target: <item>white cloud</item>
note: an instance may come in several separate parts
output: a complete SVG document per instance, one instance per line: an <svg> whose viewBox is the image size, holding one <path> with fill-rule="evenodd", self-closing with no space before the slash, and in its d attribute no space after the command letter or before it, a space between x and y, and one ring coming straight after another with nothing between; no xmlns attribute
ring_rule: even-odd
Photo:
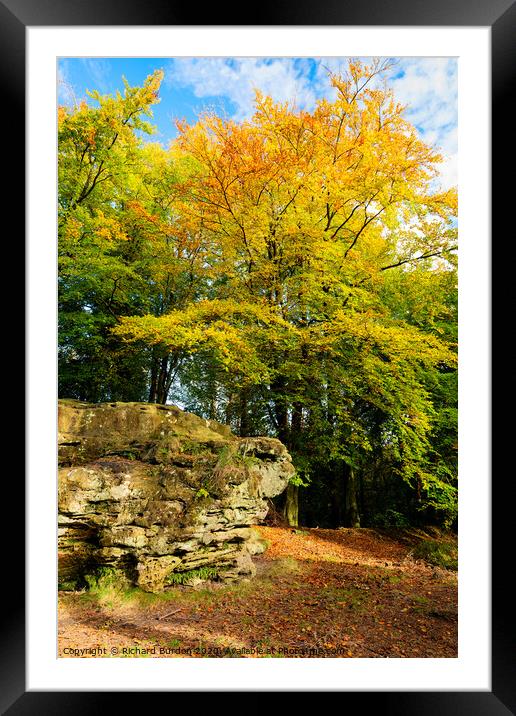
<svg viewBox="0 0 516 716"><path fill-rule="evenodd" d="M316 96L315 88L311 86L308 61L279 58L270 59L260 58L239 58L235 59L221 58L193 58L189 59L173 59L167 73L167 81L171 86L190 87L198 98L221 96L228 98L234 105L233 119L241 121L250 117L254 109L254 93L255 87L270 96L276 101L283 102L287 101L294 102L301 108L311 109L315 106Z"/></svg>
<svg viewBox="0 0 516 716"><path fill-rule="evenodd" d="M407 105L406 118L416 126L423 140L432 145L444 155L445 160L440 171L442 184L446 187L457 184L457 100L458 96L457 63L456 58L402 58L397 66L390 84L394 91L396 97L402 104Z"/></svg>
<svg viewBox="0 0 516 716"><path fill-rule="evenodd" d="M445 154L445 160L440 169L440 181L443 189L447 189L458 184L458 152L453 154Z"/></svg>

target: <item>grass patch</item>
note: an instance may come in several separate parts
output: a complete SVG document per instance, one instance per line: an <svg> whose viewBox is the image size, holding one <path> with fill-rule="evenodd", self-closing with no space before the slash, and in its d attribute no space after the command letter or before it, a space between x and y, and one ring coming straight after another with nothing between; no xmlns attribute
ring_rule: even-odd
<svg viewBox="0 0 516 716"><path fill-rule="evenodd" d="M393 585L398 584L404 580L406 576L401 573L393 573L393 570L381 567L377 567L371 570L372 569L367 570L369 575L378 583L387 582Z"/></svg>
<svg viewBox="0 0 516 716"><path fill-rule="evenodd" d="M427 606L430 602L430 600L426 597L422 595L413 595L412 598L415 603L420 606Z"/></svg>
<svg viewBox="0 0 516 716"><path fill-rule="evenodd" d="M320 557L322 561L332 563L345 563L355 565L356 561L356 560L347 561L342 559L342 557L333 555L324 555Z"/></svg>
<svg viewBox="0 0 516 716"><path fill-rule="evenodd" d="M237 444L228 444L219 452L217 462L214 467L212 473L212 481L215 487L222 483L232 483L239 484L248 478L252 477L253 473L252 468L260 463L260 460L254 456L247 456L245 452L241 452L241 447Z"/></svg>
<svg viewBox="0 0 516 716"><path fill-rule="evenodd" d="M301 566L297 560L289 556L272 561L268 569L266 576L269 577L274 577L287 575L300 574L303 570Z"/></svg>
<svg viewBox="0 0 516 716"><path fill-rule="evenodd" d="M414 603L411 607L413 612L421 614L426 614L431 606L430 600L424 596L420 595L412 595L411 598Z"/></svg>
<svg viewBox="0 0 516 716"><path fill-rule="evenodd" d="M58 584L58 591L69 592L73 592L77 590L77 581L71 581L67 582L62 582Z"/></svg>
<svg viewBox="0 0 516 716"><path fill-rule="evenodd" d="M270 541L264 538L261 534L259 530L255 528L251 528L250 533L250 540L248 543L249 549L251 550L251 554L261 554L265 552L269 549L270 545Z"/></svg>
<svg viewBox="0 0 516 716"><path fill-rule="evenodd" d="M219 575L220 570L212 567L202 567L182 572L173 572L167 577L166 582L167 585L187 585L196 580L200 580L204 581L216 579Z"/></svg>
<svg viewBox="0 0 516 716"><path fill-rule="evenodd" d="M85 580L88 592L88 596L92 598L101 605L111 607L125 600L129 589L130 585L126 577L119 571L113 568L103 567L96 570L94 573L85 575Z"/></svg>
<svg viewBox="0 0 516 716"><path fill-rule="evenodd" d="M413 558L423 560L429 564L450 570L457 571L458 567L458 552L457 545L452 542L430 539L420 541L412 550L411 554Z"/></svg>
<svg viewBox="0 0 516 716"><path fill-rule="evenodd" d="M366 604L368 600L368 596L363 591L358 588L346 588L330 587L323 590L323 591L331 600L335 602L341 607L361 612L365 610Z"/></svg>
<svg viewBox="0 0 516 716"><path fill-rule="evenodd" d="M94 574L84 575L88 590L80 594L81 601L94 602L102 607L111 608L126 606L137 606L141 607L150 606L161 601L170 601L178 598L178 594L167 591L156 593L147 592L131 584L127 578L119 571L113 568L101 567Z"/></svg>
<svg viewBox="0 0 516 716"><path fill-rule="evenodd" d="M387 575L386 577L387 581L391 584L396 584L400 583L403 579L403 577L402 576L394 575Z"/></svg>

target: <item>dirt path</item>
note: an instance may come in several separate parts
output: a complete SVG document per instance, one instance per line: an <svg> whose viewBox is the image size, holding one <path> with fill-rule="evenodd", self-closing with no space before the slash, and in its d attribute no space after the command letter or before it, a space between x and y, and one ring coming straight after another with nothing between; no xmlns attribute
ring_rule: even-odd
<svg viewBox="0 0 516 716"><path fill-rule="evenodd" d="M259 572L253 581L229 587L213 587L209 589L174 588L163 595L147 595L135 590L128 594L59 593L59 655L65 657L119 656L176 658L187 657L457 657L457 574L416 561L409 555L410 545L372 530L336 530L259 527L260 533L269 544L269 549L255 560Z"/></svg>

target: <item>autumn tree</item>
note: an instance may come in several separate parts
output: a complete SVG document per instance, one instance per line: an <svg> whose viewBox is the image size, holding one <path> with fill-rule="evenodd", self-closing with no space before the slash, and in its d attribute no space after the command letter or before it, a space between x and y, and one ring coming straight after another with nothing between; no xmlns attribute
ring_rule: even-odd
<svg viewBox="0 0 516 716"><path fill-rule="evenodd" d="M316 479L315 467L325 462L337 489L344 485L345 520L359 524L357 486L375 446L389 453L391 470L404 482L420 492L428 480L429 439L436 413L428 374L441 370L453 372L455 361L451 337L441 335L430 325L409 320L396 299L392 275L413 277L452 272L451 257L456 246L456 191L436 189L440 155L421 141L389 89L376 81L389 67L378 61L369 66L352 61L345 76L331 76L337 99L320 101L311 113L257 94L255 115L248 121L237 123L206 113L194 127L183 124L170 154L190 162L190 171L172 191L175 232L203 256L194 268L201 277L185 303L141 315L120 315L113 332L126 345L144 345L170 356L186 356L189 371L201 362L211 405L201 412L230 415L243 435L252 430L258 405L271 431L288 445L298 466L298 484ZM296 514L297 486L294 481L287 494L287 513Z"/></svg>
<svg viewBox="0 0 516 716"><path fill-rule="evenodd" d="M123 344L110 332L121 316L150 314L159 316L173 308L179 308L195 294L200 273L193 268L199 252L198 243L186 241L184 230L178 227L173 201L175 184L182 182L189 171L189 158L173 156L158 144L144 143L142 137L154 131L148 120L152 115L152 106L159 101L158 93L163 73L157 70L139 89L125 84L124 92L112 97L90 92L91 103L84 102L72 108L59 107L59 206L59 381L61 394L95 401L108 399L166 401L180 359L155 344L151 347Z"/></svg>

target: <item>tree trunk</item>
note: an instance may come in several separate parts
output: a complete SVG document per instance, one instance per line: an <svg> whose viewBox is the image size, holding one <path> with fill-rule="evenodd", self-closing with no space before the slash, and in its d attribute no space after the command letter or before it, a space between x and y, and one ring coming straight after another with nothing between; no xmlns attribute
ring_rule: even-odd
<svg viewBox="0 0 516 716"><path fill-rule="evenodd" d="M293 407L291 420L290 441L289 449L297 447L302 439L301 433L302 427L302 404L299 402L294 402Z"/></svg>
<svg viewBox="0 0 516 716"><path fill-rule="evenodd" d="M158 366L158 357L157 359L155 348L153 348L152 352L151 369L150 382L148 402L152 403L156 402L157 388Z"/></svg>
<svg viewBox="0 0 516 716"><path fill-rule="evenodd" d="M210 389L210 397L209 420L216 420L217 418L218 393L217 384L216 380L213 377L212 382Z"/></svg>
<svg viewBox="0 0 516 716"><path fill-rule="evenodd" d="M360 527L360 517L358 509L357 492L357 485L356 476L353 467L350 467L348 478L346 496L346 506L347 522L350 527Z"/></svg>
<svg viewBox="0 0 516 716"><path fill-rule="evenodd" d="M365 481L364 474L361 470L359 473L359 488L358 493L359 491L360 509L360 514L365 515L365 493L364 483Z"/></svg>
<svg viewBox="0 0 516 716"><path fill-rule="evenodd" d="M226 404L224 413L225 417L224 418L225 424L231 426L233 418L234 412L235 393L230 393Z"/></svg>
<svg viewBox="0 0 516 716"><path fill-rule="evenodd" d="M279 440L288 446L289 435L288 414L288 409L287 396L285 395L286 381L280 377L275 380L271 386L272 391L274 395L274 410L277 427L277 434Z"/></svg>
<svg viewBox="0 0 516 716"><path fill-rule="evenodd" d="M157 360L157 374L155 380L155 398L153 402L156 402L160 404L166 404L174 376L174 372L178 365L179 361L179 355L172 353L173 354L168 354Z"/></svg>
<svg viewBox="0 0 516 716"><path fill-rule="evenodd" d="M168 401L168 398L173 380L174 379L176 370L180 362L179 354L170 354L170 361L164 388L164 402Z"/></svg>
<svg viewBox="0 0 516 716"><path fill-rule="evenodd" d="M248 404L248 392L246 388L242 388L240 393L239 406L239 436L244 437L248 436L250 427L249 423Z"/></svg>
<svg viewBox="0 0 516 716"><path fill-rule="evenodd" d="M168 377L168 356L166 356L161 359L160 364L157 385L156 402L160 404L165 404L167 397L166 385Z"/></svg>
<svg viewBox="0 0 516 716"><path fill-rule="evenodd" d="M291 483L289 483L286 490L286 497L283 509L283 515L291 527L298 527L298 486Z"/></svg>
<svg viewBox="0 0 516 716"><path fill-rule="evenodd" d="M331 507L333 527L336 528L343 525L343 505L345 489L347 482L347 475L341 470L335 468L331 473L331 488L330 492L331 502Z"/></svg>

